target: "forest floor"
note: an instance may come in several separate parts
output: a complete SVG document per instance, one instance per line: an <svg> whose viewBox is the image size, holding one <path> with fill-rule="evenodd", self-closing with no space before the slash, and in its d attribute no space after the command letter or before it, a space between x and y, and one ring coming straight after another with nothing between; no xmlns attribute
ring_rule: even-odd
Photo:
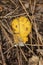
<svg viewBox="0 0 43 65"><path fill-rule="evenodd" d="M43 65L43 0L0 0L0 65ZM32 25L32 31L29 37L29 40L23 47L19 46L15 47L13 38L13 34L10 24L10 22L14 19L18 17L20 17L21 16L25 16L31 21Z"/></svg>

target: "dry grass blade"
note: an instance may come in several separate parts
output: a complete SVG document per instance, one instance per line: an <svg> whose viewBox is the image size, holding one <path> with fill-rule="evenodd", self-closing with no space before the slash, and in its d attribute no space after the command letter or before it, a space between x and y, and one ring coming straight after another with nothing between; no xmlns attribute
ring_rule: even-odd
<svg viewBox="0 0 43 65"><path fill-rule="evenodd" d="M15 13L15 11L20 7L18 7L13 11L12 11L4 16L5 17L9 16L13 13Z"/></svg>
<svg viewBox="0 0 43 65"><path fill-rule="evenodd" d="M17 53L18 64L21 65L20 60L19 52L17 51L19 51L18 48L19 47L16 48L17 50L16 54Z"/></svg>
<svg viewBox="0 0 43 65"><path fill-rule="evenodd" d="M42 36L39 33L37 28L37 24L36 23L34 23L35 31L36 31L36 35L37 35L37 41L38 41L38 37L41 42L41 44L43 44L43 42L42 42ZM38 42L38 43L40 43Z"/></svg>
<svg viewBox="0 0 43 65"><path fill-rule="evenodd" d="M22 49L19 47L22 54L25 60L28 61Z"/></svg>
<svg viewBox="0 0 43 65"><path fill-rule="evenodd" d="M19 0L19 1L23 8L29 18L30 18L29 13L27 11L24 5L23 5L21 0ZM30 20L31 20L32 19L30 19Z"/></svg>
<svg viewBox="0 0 43 65"><path fill-rule="evenodd" d="M21 14L13 16L12 15L10 16L11 15L7 16L0 16L1 20L3 17L4 19L16 17L22 16L27 14L25 13L21 13Z"/></svg>
<svg viewBox="0 0 43 65"><path fill-rule="evenodd" d="M18 7L17 6L17 4L12 0L10 0L12 4L13 2L14 6Z"/></svg>
<svg viewBox="0 0 43 65"><path fill-rule="evenodd" d="M26 46L28 50L31 50L29 51L33 53L34 56L36 54L32 51L34 50L32 50L26 45L24 46Z"/></svg>
<svg viewBox="0 0 43 65"><path fill-rule="evenodd" d="M1 25L1 28L5 35L9 41L10 45L13 46L13 44L7 33L3 27Z"/></svg>
<svg viewBox="0 0 43 65"><path fill-rule="evenodd" d="M2 42L0 42L0 51L2 59L2 65L7 65L5 61L5 60L2 49Z"/></svg>

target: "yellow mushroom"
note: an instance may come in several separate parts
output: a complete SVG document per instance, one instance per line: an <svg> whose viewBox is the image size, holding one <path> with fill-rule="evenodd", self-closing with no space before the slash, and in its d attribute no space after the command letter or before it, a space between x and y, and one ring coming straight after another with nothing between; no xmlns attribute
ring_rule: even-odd
<svg viewBox="0 0 43 65"><path fill-rule="evenodd" d="M20 41L24 43L26 43L28 41L28 37L27 37L30 33L32 29L32 25L30 21L27 17L23 16L21 16L12 20L11 25L14 35L14 39L16 43L19 43Z"/></svg>

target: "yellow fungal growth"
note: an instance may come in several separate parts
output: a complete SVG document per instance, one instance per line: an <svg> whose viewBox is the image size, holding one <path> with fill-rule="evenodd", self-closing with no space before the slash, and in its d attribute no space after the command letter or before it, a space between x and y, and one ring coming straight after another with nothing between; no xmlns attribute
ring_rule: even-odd
<svg viewBox="0 0 43 65"><path fill-rule="evenodd" d="M14 34L14 41L17 43L21 42L26 43L27 40L28 42L28 37L26 37L30 34L32 27L32 26L29 19L27 17L23 16L16 18L11 22L11 26Z"/></svg>

